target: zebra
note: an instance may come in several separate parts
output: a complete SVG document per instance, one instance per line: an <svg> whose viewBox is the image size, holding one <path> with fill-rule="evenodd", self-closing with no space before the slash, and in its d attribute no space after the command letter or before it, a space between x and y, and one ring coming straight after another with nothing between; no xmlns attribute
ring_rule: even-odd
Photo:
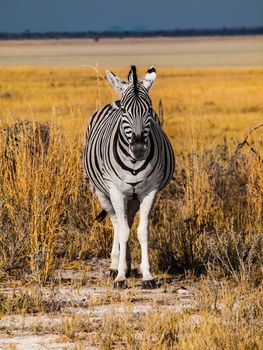
<svg viewBox="0 0 263 350"><path fill-rule="evenodd" d="M130 268L130 256L128 247L129 231L134 219L135 214L139 211L140 219L138 226L138 237L141 248L141 262L140 267L142 275L142 289L152 289L158 287L150 271L148 252L148 217L157 192L164 188L172 177L175 166L175 159L172 147L160 124L159 118L153 108L148 92L156 78L156 71L153 66L149 68L143 80L138 80L135 66L131 66L128 76L128 81L123 80L110 71L106 71L106 75L110 84L120 95L120 99L103 107L94 114L88 126L84 154L84 166L86 174L104 210L98 217L98 221L102 220L106 214L109 214L114 230L110 270L114 280L114 288L123 288L127 287L126 278Z"/></svg>

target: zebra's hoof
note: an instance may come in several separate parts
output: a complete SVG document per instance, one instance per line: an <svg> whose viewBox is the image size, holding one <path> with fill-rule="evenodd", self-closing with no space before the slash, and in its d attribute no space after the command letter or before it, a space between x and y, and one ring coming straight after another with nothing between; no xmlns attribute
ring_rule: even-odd
<svg viewBox="0 0 263 350"><path fill-rule="evenodd" d="M118 270L110 270L110 276L113 280L117 277L118 273Z"/></svg>
<svg viewBox="0 0 263 350"><path fill-rule="evenodd" d="M119 281L115 281L114 284L114 289L126 289L127 287L127 285L126 280L123 280Z"/></svg>
<svg viewBox="0 0 263 350"><path fill-rule="evenodd" d="M150 280L143 280L142 282L142 286L141 288L145 290L150 290L158 288L159 286L154 279Z"/></svg>

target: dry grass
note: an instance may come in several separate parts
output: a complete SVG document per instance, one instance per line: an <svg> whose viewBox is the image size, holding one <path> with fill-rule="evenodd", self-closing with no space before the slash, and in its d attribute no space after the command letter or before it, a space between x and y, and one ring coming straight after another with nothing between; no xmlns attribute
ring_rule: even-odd
<svg viewBox="0 0 263 350"><path fill-rule="evenodd" d="M100 348L161 349L261 349L262 345L259 324L262 320L263 175L262 168L263 150L262 143L263 127L250 133L246 144L238 148L247 130L261 124L263 117L263 68L243 69L160 69L158 81L152 91L153 104L157 107L161 98L164 109L164 127L172 142L177 158L177 172L168 187L161 193L153 209L150 243L151 259L155 273L188 274L193 280L202 273L208 275L220 289L208 287L205 281L201 287L199 307L194 313L186 310L181 314L165 311L137 317L127 311L124 315L102 319L99 323L69 315L61 325L59 332L67 340L75 342L77 349L85 348L83 340L88 334ZM0 68L0 115L1 119L0 142L0 281L5 284L32 283L37 286L54 281L53 271L64 267L84 270L80 284L86 284L85 274L88 267L82 261L89 258L109 256L112 234L109 220L102 224L94 223L94 218L101 208L88 188L83 173L81 158L86 125L92 113L96 108L113 99L112 93L99 73L92 69ZM61 305L44 302L36 286L35 292L11 297L1 296L0 314L58 312ZM139 246L134 227L131 236L132 257L139 262ZM124 76L127 70L119 69L117 73ZM106 304L117 301L109 296Z"/></svg>
<svg viewBox="0 0 263 350"><path fill-rule="evenodd" d="M176 311L173 307L180 302L179 290L171 284L171 288L164 289L157 293L154 291L149 294L132 290L128 291L116 292L109 290L107 296L107 301L97 297L97 305L85 304L83 300L75 301L75 309L65 307L74 303L69 301L61 303L60 308L51 307L56 304L56 295L45 295L44 292L39 299L39 293L35 290L22 293L24 301L20 311L14 307L5 313L13 316L5 316L0 323L0 330L8 331L9 337L15 336L19 331L23 334L33 333L39 336L50 334L57 334L57 343L71 343L71 348L80 349L86 349L92 346L99 349L178 349L182 350L207 348L212 349L262 349L262 313L263 309L262 288L252 290L243 284L235 287L235 293L233 293L233 284L225 281L215 284L205 278L197 283L192 283L183 291L187 293L191 285L194 286L194 302ZM16 297L12 295L8 297L9 305L17 306L18 292ZM148 306L148 311L135 311L135 304L142 306ZM104 307L104 312L96 313L95 308L99 305ZM40 310L36 310L36 303L32 309L33 302L37 299L38 305L42 305ZM14 315L24 312L23 319L16 319ZM79 313L78 309L81 305L83 312ZM166 294L170 294L170 299L165 299ZM8 327L8 323L12 322L12 328ZM106 305L110 305L108 312ZM33 316L37 312L38 318ZM42 309L45 304L47 309ZM89 300L87 295L85 301ZM79 293L83 293L80 288Z"/></svg>
<svg viewBox="0 0 263 350"><path fill-rule="evenodd" d="M160 195L154 210L151 241L155 270L182 271L186 269L201 271L208 262L221 267L226 272L251 273L251 266L247 269L242 265L257 262L262 246L262 192L263 188L262 167L262 127L249 134L250 148L246 145L235 152L247 129L262 122L262 90L263 71L259 69L160 69L158 82L152 91L154 106L161 98L164 108L164 127L172 141L177 158L177 171L171 185ZM92 68L74 69L42 69L22 68L2 69L0 112L2 117L0 154L1 168L1 234L0 238L1 272L9 274L14 272L27 271L38 282L46 281L55 267L71 259L108 255L111 243L111 229L109 221L102 225L94 223L93 219L99 207L92 194L88 191L83 174L81 156L87 120L95 109L114 98L100 72ZM138 243L132 234L133 254L138 257ZM32 121L15 124L17 119ZM226 259L236 260L226 263ZM256 153L251 151L251 145Z"/></svg>

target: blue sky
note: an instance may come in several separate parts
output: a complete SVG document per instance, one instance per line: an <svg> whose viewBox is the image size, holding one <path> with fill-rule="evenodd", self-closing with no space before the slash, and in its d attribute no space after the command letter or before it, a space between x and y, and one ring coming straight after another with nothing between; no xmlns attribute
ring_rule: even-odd
<svg viewBox="0 0 263 350"><path fill-rule="evenodd" d="M40 1L36 0L0 0L0 32L18 32L26 30L43 32L46 31L83 31L92 30L101 31L119 27L126 30L132 30L138 28L144 28L149 30L162 29L168 29L238 27L250 27L263 26L263 0L132 0L128 1L122 0L44 0Z"/></svg>

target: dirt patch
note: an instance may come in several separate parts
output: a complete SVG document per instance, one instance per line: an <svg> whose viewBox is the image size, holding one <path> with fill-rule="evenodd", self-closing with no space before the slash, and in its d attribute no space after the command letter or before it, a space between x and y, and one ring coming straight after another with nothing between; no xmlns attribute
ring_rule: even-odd
<svg viewBox="0 0 263 350"><path fill-rule="evenodd" d="M41 335L43 336L37 335L22 335L20 336L0 339L0 345L2 350L8 349L25 350L23 349L38 350L46 349L49 350L53 350L57 349L58 350L71 349L74 345L70 343L61 343L57 342L58 336L54 335Z"/></svg>
<svg viewBox="0 0 263 350"><path fill-rule="evenodd" d="M56 311L45 309L41 312L5 315L0 319L0 348L21 350L70 349L74 347L78 341L75 336L76 331L79 335L83 331L92 336L81 342L85 349L97 348L90 339L96 338L96 333L106 319L114 319L127 316L138 318L152 312L161 312L167 310L179 312L187 308L192 309L196 308L197 304L196 296L197 288L189 282L179 280L175 278L160 278L161 287L154 290L142 290L140 278L130 278L128 288L124 290L114 290L108 272L109 261L93 259L90 263L88 269L85 273L85 286L81 285L84 271L80 270L61 270L55 272L55 280L60 282L56 285L43 287L37 292L41 295L43 305L61 305ZM19 287L13 288L2 286L0 293L10 298L19 295L31 295L33 299L35 291L30 287Z"/></svg>

